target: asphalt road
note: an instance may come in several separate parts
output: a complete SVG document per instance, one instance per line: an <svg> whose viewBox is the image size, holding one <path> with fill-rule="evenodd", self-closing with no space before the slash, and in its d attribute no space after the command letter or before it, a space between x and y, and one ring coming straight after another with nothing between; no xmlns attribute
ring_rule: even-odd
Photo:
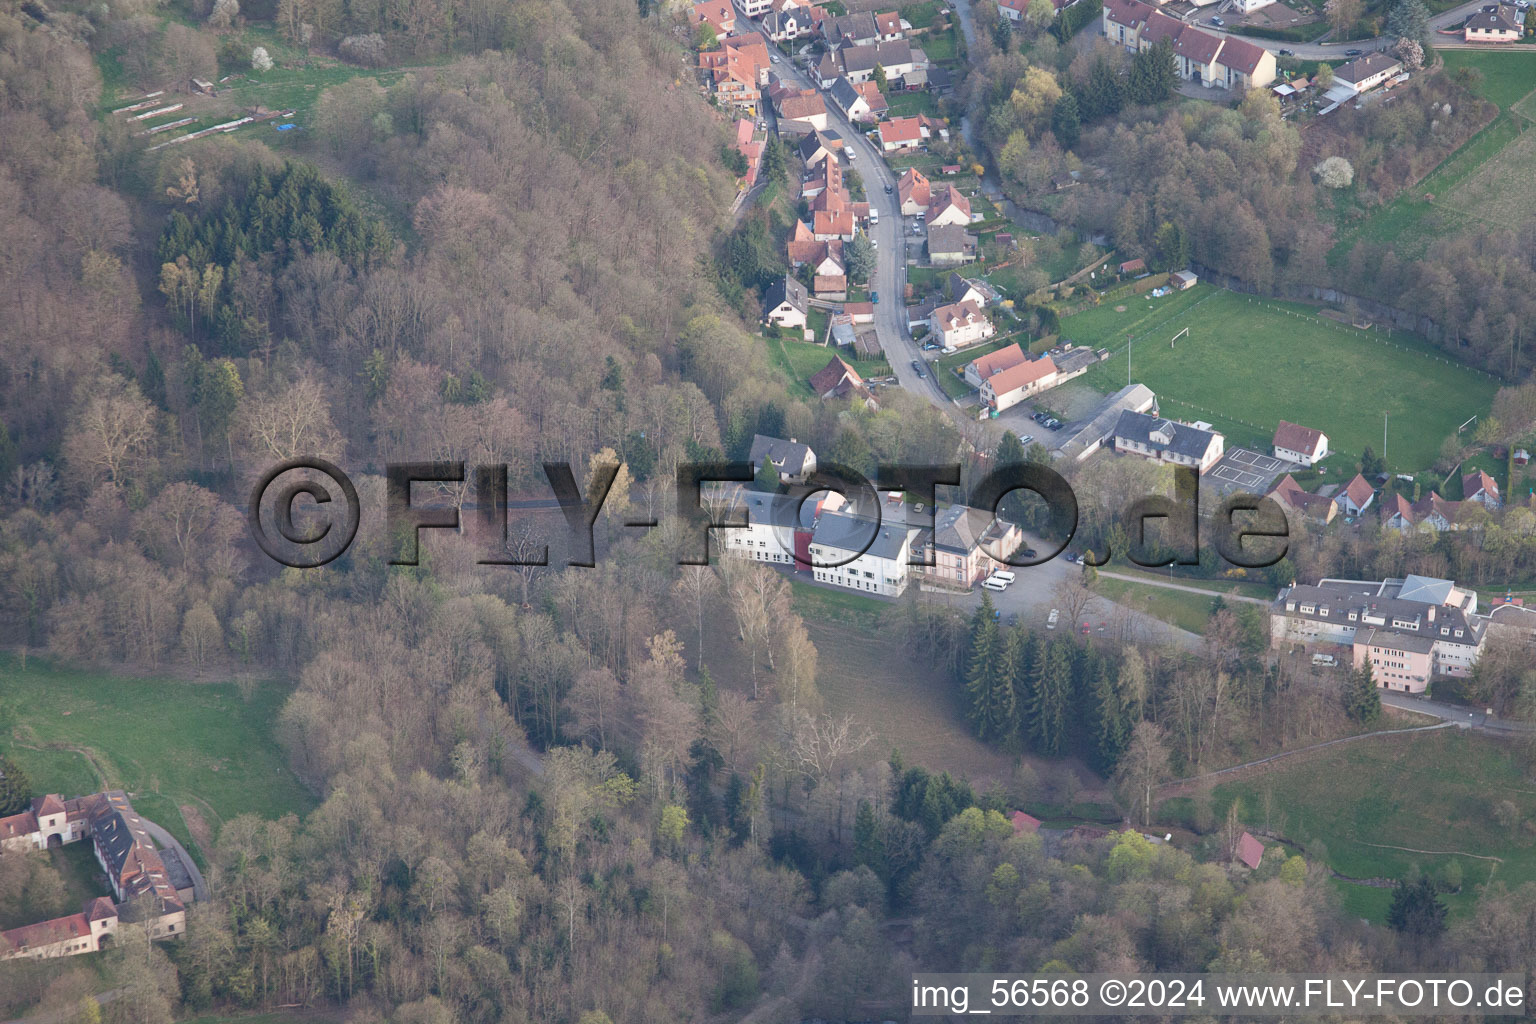
<svg viewBox="0 0 1536 1024"><path fill-rule="evenodd" d="M1356 49L1369 52L1391 48L1396 42L1396 37L1382 36L1369 39L1342 42L1308 43L1285 42L1228 32L1210 26L1205 18L1200 18L1200 27L1213 33L1225 35L1230 34L1274 52L1287 48L1299 59L1332 61L1350 59L1344 57L1345 50ZM1459 23L1485 6L1488 0L1473 0L1429 18L1429 26L1433 32Z"/></svg>

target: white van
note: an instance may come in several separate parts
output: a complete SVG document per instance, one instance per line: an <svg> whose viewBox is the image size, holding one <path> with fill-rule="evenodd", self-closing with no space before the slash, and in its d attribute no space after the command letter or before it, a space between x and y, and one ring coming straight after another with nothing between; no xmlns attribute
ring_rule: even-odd
<svg viewBox="0 0 1536 1024"><path fill-rule="evenodd" d="M1053 607L1050 612L1047 622L1047 630L1053 630L1056 628L1059 618L1059 611Z"/></svg>
<svg viewBox="0 0 1536 1024"><path fill-rule="evenodd" d="M1007 581L1003 581L994 576L984 580L982 585L986 589L994 591L1005 591L1009 585Z"/></svg>
<svg viewBox="0 0 1536 1024"><path fill-rule="evenodd" d="M878 209L873 207L869 208L868 221L870 225L877 225L879 221Z"/></svg>
<svg viewBox="0 0 1536 1024"><path fill-rule="evenodd" d="M1313 655L1312 660L1313 667L1334 667L1337 663L1335 656L1327 654L1318 653Z"/></svg>
<svg viewBox="0 0 1536 1024"><path fill-rule="evenodd" d="M990 578L1000 580L1006 584L1010 584L1014 582L1016 577L1014 572L1005 570L998 570L991 573Z"/></svg>

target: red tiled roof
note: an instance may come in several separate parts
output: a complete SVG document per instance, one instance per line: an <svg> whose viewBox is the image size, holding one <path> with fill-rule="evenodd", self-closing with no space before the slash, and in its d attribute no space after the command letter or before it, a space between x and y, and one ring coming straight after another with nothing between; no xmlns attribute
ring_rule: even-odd
<svg viewBox="0 0 1536 1024"><path fill-rule="evenodd" d="M83 912L68 916L32 924L0 933L0 937L13 949L25 948L34 950L60 942L87 937L90 933L90 926Z"/></svg>
<svg viewBox="0 0 1536 1024"><path fill-rule="evenodd" d="M1358 474L1345 486L1342 493L1347 496L1358 507L1363 506L1374 493L1374 489L1362 474Z"/></svg>
<svg viewBox="0 0 1536 1024"><path fill-rule="evenodd" d="M1038 359L1025 361L993 375L988 381L994 395L1000 396L1042 380L1057 372L1057 368L1050 356L1044 356Z"/></svg>
<svg viewBox="0 0 1536 1024"><path fill-rule="evenodd" d="M873 14L877 30L883 35L901 32L900 17L896 11Z"/></svg>
<svg viewBox="0 0 1536 1024"><path fill-rule="evenodd" d="M1114 23L1130 28L1135 28L1146 22L1156 9L1141 0L1105 0L1104 11Z"/></svg>
<svg viewBox="0 0 1536 1024"><path fill-rule="evenodd" d="M985 380L995 374L1024 362L1027 357L1021 348L1016 342L995 351L979 357L971 364L979 378Z"/></svg>
<svg viewBox="0 0 1536 1024"><path fill-rule="evenodd" d="M1228 67L1251 76L1256 72L1258 65L1267 52L1264 48L1236 37L1228 36L1220 52L1221 63Z"/></svg>
<svg viewBox="0 0 1536 1024"><path fill-rule="evenodd" d="M852 211L846 209L835 211L818 211L814 212L813 229L816 234L821 234L841 236L851 236L854 231L854 221Z"/></svg>
<svg viewBox="0 0 1536 1024"><path fill-rule="evenodd" d="M35 814L30 811L25 811L20 813L0 819L0 840L7 840L31 835L40 831Z"/></svg>
<svg viewBox="0 0 1536 1024"><path fill-rule="evenodd" d="M1324 436L1320 430L1281 420L1278 425L1273 437L1273 446L1310 455L1316 452Z"/></svg>
<svg viewBox="0 0 1536 1024"><path fill-rule="evenodd" d="M932 222L951 206L962 210L968 222L971 215L971 208L968 200L953 184L944 186L944 191L930 202L926 220Z"/></svg>
<svg viewBox="0 0 1536 1024"><path fill-rule="evenodd" d="M902 175L898 183L898 194L900 202L904 204L910 199L918 205L925 208L929 205L931 198L931 185L928 179L914 168L908 168Z"/></svg>
<svg viewBox="0 0 1536 1024"><path fill-rule="evenodd" d="M1159 11L1153 11L1148 17L1140 37L1152 45L1165 40L1173 43L1187 27L1183 22Z"/></svg>
<svg viewBox="0 0 1536 1024"><path fill-rule="evenodd" d="M780 113L782 117L792 120L803 120L819 115L825 115L827 111L822 96L814 90L804 90L784 98L780 105Z"/></svg>
<svg viewBox="0 0 1536 1024"><path fill-rule="evenodd" d="M1244 831L1238 841L1236 855L1240 861L1252 869L1257 869L1262 861L1264 846L1249 833Z"/></svg>
<svg viewBox="0 0 1536 1024"><path fill-rule="evenodd" d="M1484 471L1479 468L1468 474L1464 474L1462 480L1464 497L1470 498L1480 492L1486 492L1489 496L1497 497L1499 493L1496 482Z"/></svg>
<svg viewBox="0 0 1536 1024"><path fill-rule="evenodd" d="M813 292L818 294L825 293L840 293L846 291L847 283L845 275L814 275L813 280Z"/></svg>
<svg viewBox="0 0 1536 1024"><path fill-rule="evenodd" d="M1016 836L1021 834L1037 832L1041 824L1041 820L1020 810L1015 810L1010 819Z"/></svg>
<svg viewBox="0 0 1536 1024"><path fill-rule="evenodd" d="M1195 63L1208 65L1214 61L1223 44L1223 38L1187 26L1179 35L1174 44L1175 53Z"/></svg>
<svg viewBox="0 0 1536 1024"><path fill-rule="evenodd" d="M921 140L921 123L917 116L893 118L880 124L878 130L881 141L885 144L915 144Z"/></svg>

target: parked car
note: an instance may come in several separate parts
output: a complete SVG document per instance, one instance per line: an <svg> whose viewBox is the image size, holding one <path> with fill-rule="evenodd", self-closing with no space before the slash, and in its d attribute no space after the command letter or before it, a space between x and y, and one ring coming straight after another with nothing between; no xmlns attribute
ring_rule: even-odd
<svg viewBox="0 0 1536 1024"><path fill-rule="evenodd" d="M990 577L984 580L982 586L986 589L994 591L1003 591L1007 589L1008 583L999 580L995 577Z"/></svg>
<svg viewBox="0 0 1536 1024"><path fill-rule="evenodd" d="M1022 553L1023 557L1028 558L1035 558L1039 556L1036 550L1032 548L1025 548Z"/></svg>
<svg viewBox="0 0 1536 1024"><path fill-rule="evenodd" d="M1223 19L1216 16L1214 16L1209 19L1210 24L1217 27L1221 27L1225 24Z"/></svg>
<svg viewBox="0 0 1536 1024"><path fill-rule="evenodd" d="M1059 613L1058 609L1052 608L1047 621L1047 629L1051 631L1055 629L1059 619Z"/></svg>
<svg viewBox="0 0 1536 1024"><path fill-rule="evenodd" d="M1362 56L1364 52L1363 50L1356 48L1345 50L1345 56L1354 57Z"/></svg>
<svg viewBox="0 0 1536 1024"><path fill-rule="evenodd" d="M1294 51L1286 48L1281 48L1276 52L1280 56L1294 56Z"/></svg>
<svg viewBox="0 0 1536 1024"><path fill-rule="evenodd" d="M892 194L894 190L893 186L888 183L884 186L884 190L886 194Z"/></svg>
<svg viewBox="0 0 1536 1024"><path fill-rule="evenodd" d="M851 162L856 159L856 151L850 146L845 147L847 155L847 159Z"/></svg>
<svg viewBox="0 0 1536 1024"><path fill-rule="evenodd" d="M871 294L871 300L872 304L878 304L880 300L878 291L873 291Z"/></svg>
<svg viewBox="0 0 1536 1024"><path fill-rule="evenodd" d="M953 346L944 346L942 349L942 354L948 355L949 354L953 354L957 349Z"/></svg>
<svg viewBox="0 0 1536 1024"><path fill-rule="evenodd" d="M776 64L780 62L780 57L776 54L770 54L770 62Z"/></svg>
<svg viewBox="0 0 1536 1024"><path fill-rule="evenodd" d="M990 578L1002 581L1005 585L1013 583L1017 577L1012 571L1004 570L997 570L992 573Z"/></svg>
<svg viewBox="0 0 1536 1024"><path fill-rule="evenodd" d="M1090 623L1086 621L1081 623L1080 629L1080 633L1085 636L1090 634L1091 630Z"/></svg>
<svg viewBox="0 0 1536 1024"><path fill-rule="evenodd" d="M940 348L940 347L937 343L929 342L922 345L923 351L936 350Z"/></svg>

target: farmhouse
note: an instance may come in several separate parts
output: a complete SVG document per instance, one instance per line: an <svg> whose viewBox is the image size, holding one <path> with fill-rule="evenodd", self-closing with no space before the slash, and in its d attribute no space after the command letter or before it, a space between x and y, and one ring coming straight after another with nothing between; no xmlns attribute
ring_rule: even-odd
<svg viewBox="0 0 1536 1024"><path fill-rule="evenodd" d="M1049 355L1036 359L1023 361L993 374L986 378L980 386L980 397L983 404L1000 412L1012 407L1032 395L1048 389L1059 382L1057 367Z"/></svg>
<svg viewBox="0 0 1536 1024"><path fill-rule="evenodd" d="M846 274L834 274L830 275L816 274L813 278L812 290L816 298L831 301L841 301L846 298L848 288Z"/></svg>
<svg viewBox="0 0 1536 1024"><path fill-rule="evenodd" d="M1274 457L1281 460L1309 467L1328 455L1328 438L1322 431L1281 420L1273 436L1272 444Z"/></svg>
<svg viewBox="0 0 1536 1024"><path fill-rule="evenodd" d="M772 326L804 328L807 322L808 296L804 285L786 274L783 278L776 278L767 288L763 296L763 320Z"/></svg>
<svg viewBox="0 0 1536 1024"><path fill-rule="evenodd" d="M168 849L163 857L123 792L111 791L65 801L53 793L34 800L30 810L0 820L0 851L21 848L50 848L91 838L96 859L108 878L116 903L104 896L87 901L81 913L0 933L0 959L47 958L97 952L113 940L120 922L144 927L152 938L179 937L185 930L185 904L193 898L193 885L187 868Z"/></svg>
<svg viewBox="0 0 1536 1024"><path fill-rule="evenodd" d="M1002 560L1012 555L1022 544L1023 534L1018 526L995 516L990 511L959 505L946 507L936 518L932 533L923 532L918 548L932 564L925 567L925 574L933 581L947 586L969 588L995 571L1007 567Z"/></svg>
<svg viewBox="0 0 1536 1024"><path fill-rule="evenodd" d="M1412 575L1378 582L1324 579L1314 586L1288 585L1271 606L1271 639L1275 643L1351 645L1356 668L1370 659L1378 686L1405 692L1423 692L1434 675L1468 676L1483 648L1488 619L1477 615L1477 595L1447 580Z"/></svg>
<svg viewBox="0 0 1536 1024"><path fill-rule="evenodd" d="M941 344L946 347L960 348L975 344L992 336L996 330L974 301L965 301L942 306L935 309L930 319L930 327Z"/></svg>
<svg viewBox="0 0 1536 1024"><path fill-rule="evenodd" d="M995 351L978 357L966 365L963 372L965 380L973 387L980 388L984 381L996 374L1024 362L1028 357L1018 343L1013 343Z"/></svg>
<svg viewBox="0 0 1536 1024"><path fill-rule="evenodd" d="M1370 506L1375 496L1374 489L1362 474L1358 474L1336 494L1334 501L1346 516L1358 516Z"/></svg>
<svg viewBox="0 0 1536 1024"><path fill-rule="evenodd" d="M1525 12L1513 5L1499 4L1492 10L1481 10L1471 15L1464 24L1464 42L1512 42L1520 39L1523 31Z"/></svg>
<svg viewBox="0 0 1536 1024"><path fill-rule="evenodd" d="M1149 459L1194 468L1203 474L1220 460L1224 449L1224 436L1218 432L1139 412L1126 411L1121 414L1114 430L1114 446L1117 451L1133 453Z"/></svg>

